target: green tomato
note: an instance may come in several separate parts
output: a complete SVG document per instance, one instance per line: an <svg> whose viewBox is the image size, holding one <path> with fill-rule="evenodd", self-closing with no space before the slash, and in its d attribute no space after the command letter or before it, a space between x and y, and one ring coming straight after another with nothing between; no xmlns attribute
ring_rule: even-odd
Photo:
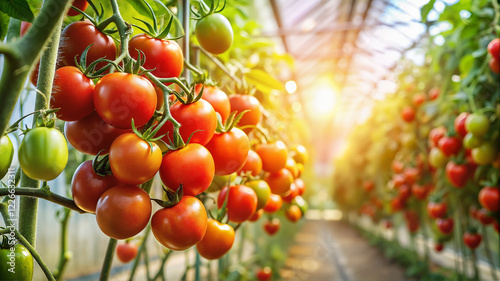
<svg viewBox="0 0 500 281"><path fill-rule="evenodd" d="M196 37L202 47L207 51L213 54L221 54L228 50L231 46L233 41L233 31L230 23L226 17L222 15L217 13L213 13L199 20L196 25L195 32Z"/></svg>
<svg viewBox="0 0 500 281"><path fill-rule="evenodd" d="M266 204L270 196L271 192L271 190L268 184L263 180L256 180L245 183L246 186L250 187L254 190L257 195L258 202L257 203L257 210L263 208Z"/></svg>
<svg viewBox="0 0 500 281"><path fill-rule="evenodd" d="M2 179L6 174L12 162L14 153L14 148L12 143L10 139L7 135L5 135L0 138L0 179Z"/></svg>
<svg viewBox="0 0 500 281"><path fill-rule="evenodd" d="M207 188L206 192L216 192L220 190L224 187L226 186L236 178L236 173L234 173L229 175L223 176L215 175L209 187Z"/></svg>
<svg viewBox="0 0 500 281"><path fill-rule="evenodd" d="M296 196L292 202L292 204L293 204L297 205L300 209L302 213L304 216L308 209L308 205L307 201L304 200L302 196Z"/></svg>
<svg viewBox="0 0 500 281"><path fill-rule="evenodd" d="M21 168L26 175L33 179L46 181L55 179L64 169L68 160L68 150L66 141L62 133L57 130L58 129L43 127L38 127L29 131L25 136L20 146L18 155Z"/></svg>
<svg viewBox="0 0 500 281"><path fill-rule="evenodd" d="M471 156L475 163L482 165L487 165L491 163L497 158L497 154L498 152L495 146L490 142L485 142L476 148L471 149Z"/></svg>
<svg viewBox="0 0 500 281"><path fill-rule="evenodd" d="M482 139L479 137L469 132L469 133L466 134L463 140L463 146L468 149L470 149L478 147L482 144Z"/></svg>
<svg viewBox="0 0 500 281"><path fill-rule="evenodd" d="M429 155L429 162L432 167L437 168L442 167L447 163L448 159L440 149L436 147L434 147L430 150Z"/></svg>
<svg viewBox="0 0 500 281"><path fill-rule="evenodd" d="M489 120L486 116L482 114L472 113L466 118L465 125L467 131L479 137L484 135L486 134L488 130L490 125Z"/></svg>
<svg viewBox="0 0 500 281"><path fill-rule="evenodd" d="M17 244L5 249L0 249L0 280L32 281L33 276L33 259L31 254L25 247L20 244Z"/></svg>

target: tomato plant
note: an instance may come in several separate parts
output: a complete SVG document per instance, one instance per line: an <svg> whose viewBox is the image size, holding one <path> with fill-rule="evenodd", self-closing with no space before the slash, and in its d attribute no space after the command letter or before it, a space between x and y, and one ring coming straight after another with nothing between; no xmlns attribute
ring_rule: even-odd
<svg viewBox="0 0 500 281"><path fill-rule="evenodd" d="M207 226L205 235L203 238L196 246L198 253L203 257L210 260L219 258L225 255L231 248L234 242L235 234L234 229L230 225L221 223L213 219L209 218L207 222Z"/></svg>
<svg viewBox="0 0 500 281"><path fill-rule="evenodd" d="M28 131L23 139L19 148L18 155L20 165L24 173L33 179L43 180L47 181L55 179L64 169L68 161L68 150L65 138L61 132L54 128L42 127L37 127L29 131Z"/></svg>
<svg viewBox="0 0 500 281"><path fill-rule="evenodd" d="M179 203L171 207L160 209L154 214L151 220L151 225L152 231L157 240L164 246L172 250L179 251L185 250L193 246L202 240L207 230L207 214L204 206L196 197L186 195L182 197Z"/></svg>

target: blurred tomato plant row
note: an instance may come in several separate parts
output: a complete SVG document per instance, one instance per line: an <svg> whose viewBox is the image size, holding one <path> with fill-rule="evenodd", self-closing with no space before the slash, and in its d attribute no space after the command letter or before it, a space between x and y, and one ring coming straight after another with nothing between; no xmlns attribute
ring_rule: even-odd
<svg viewBox="0 0 500 281"><path fill-rule="evenodd" d="M1 213L6 224L1 230L2 248L10 249L10 238L17 239L26 264L23 277L15 276L2 264L1 280L31 280L33 270L32 255L40 266L48 280L62 279L65 267L71 260L64 236L59 265L52 271L43 261L44 254L36 251L35 239L37 231L37 197L65 207L62 226L67 227L70 212L93 213L100 231L111 238L104 258L100 280L108 280L114 254L124 263L133 261L130 279L134 277L137 263L147 257L146 242L150 233L164 249L159 271L146 279L166 278L164 266L172 251L196 250L198 256L208 260L221 259L234 246L236 232L259 219L263 222L259 231L271 236L279 232L283 219L295 223L304 215L308 204L302 199L306 186L301 176L309 156L300 132L289 133L282 129L298 117L283 106L287 101L281 81L276 78L283 68L293 68L293 60L277 53L271 41L252 38L259 28L248 13L252 5L243 1L193 1L186 7L182 1L157 1L77 0L67 4L57 0L31 1L21 0L0 5L0 35L6 40L0 47L5 62L0 83L1 98L0 178L3 178ZM255 279L265 280L278 275L276 248L270 247L267 252L244 262L248 270L230 274L228 261L219 264L220 278ZM66 175L69 197L51 192L50 185L60 175ZM9 208L14 197L20 195L18 229L9 229L7 223L13 218ZM11 139L19 141L18 157L19 167L12 165L15 149ZM32 112L9 124L12 114L18 112ZM30 98L36 99L34 110L25 108ZM35 88L37 94L29 96L26 90ZM194 268L198 276L200 265L198 261Z"/></svg>
<svg viewBox="0 0 500 281"><path fill-rule="evenodd" d="M402 61L397 71L397 90L383 100L375 102L371 116L363 123L357 126L350 136L345 153L336 160L335 187L335 197L341 209L369 218L381 227L408 232L412 240L422 236L430 242L426 247L423 260L417 260L408 272L431 277L429 255L431 251L439 253L445 249L451 250L457 259L453 275L446 277L456 280L464 278L498 280L499 259L500 185L500 89L499 62L500 6L496 0L484 1L459 1L454 4L447 4L442 11L434 10L438 15L438 20L430 22L425 20L437 1L430 1L420 10L427 27L427 36L416 44L415 50L424 57L423 61L407 59ZM486 261L491 268L491 274L481 276L478 267L479 261ZM464 268L469 261L474 265L473 270L467 274ZM413 246L413 256L416 250Z"/></svg>

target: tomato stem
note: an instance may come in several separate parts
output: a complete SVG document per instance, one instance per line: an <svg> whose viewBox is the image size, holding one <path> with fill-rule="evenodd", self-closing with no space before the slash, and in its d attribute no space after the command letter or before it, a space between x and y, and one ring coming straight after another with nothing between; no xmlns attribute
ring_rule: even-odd
<svg viewBox="0 0 500 281"><path fill-rule="evenodd" d="M145 229L143 238L142 242L139 247L137 255L134 260L130 273L129 281L132 281L134 276L141 257L142 255L143 250L144 252L145 247L148 237L151 232L151 226L149 223Z"/></svg>
<svg viewBox="0 0 500 281"><path fill-rule="evenodd" d="M113 238L110 238L107 249L100 276L99 281L107 281L109 278L111 267L113 260L114 255L116 246L117 246L117 240Z"/></svg>
<svg viewBox="0 0 500 281"><path fill-rule="evenodd" d="M16 187L15 190L15 196L23 196L32 197L32 199L40 198L57 204L80 213L87 213L82 210L75 204L73 200L67 198L52 192L50 190L37 188L27 187ZM0 188L0 197L9 195L8 189L4 188Z"/></svg>

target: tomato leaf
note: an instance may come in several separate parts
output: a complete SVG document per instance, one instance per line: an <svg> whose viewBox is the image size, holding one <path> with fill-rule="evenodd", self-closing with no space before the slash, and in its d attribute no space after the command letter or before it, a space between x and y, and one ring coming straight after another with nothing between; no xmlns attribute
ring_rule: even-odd
<svg viewBox="0 0 500 281"><path fill-rule="evenodd" d="M262 70L257 69L253 69L249 72L244 74L245 78L249 83L253 85L259 90L265 93L270 94L271 90L275 90L284 91L284 88L281 82L280 82L266 72Z"/></svg>
<svg viewBox="0 0 500 281"><path fill-rule="evenodd" d="M24 21L30 22L33 20L34 16L27 1L25 0L4 0L0 1L0 11L1 11L5 13L11 17Z"/></svg>
<svg viewBox="0 0 500 281"><path fill-rule="evenodd" d="M7 34L8 27L10 18L8 15L2 12L0 12L0 40L4 40L4 39Z"/></svg>
<svg viewBox="0 0 500 281"><path fill-rule="evenodd" d="M433 8L436 1L435 0L431 0L425 5L421 8L421 18L422 22L427 22L427 19L428 15Z"/></svg>

